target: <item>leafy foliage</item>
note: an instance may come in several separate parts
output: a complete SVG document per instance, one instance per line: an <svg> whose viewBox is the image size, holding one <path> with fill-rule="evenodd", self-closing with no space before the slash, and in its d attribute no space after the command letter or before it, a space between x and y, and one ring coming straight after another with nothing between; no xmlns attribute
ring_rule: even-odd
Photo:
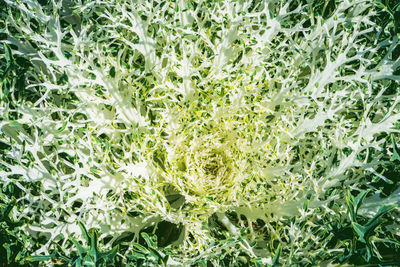
<svg viewBox="0 0 400 267"><path fill-rule="evenodd" d="M349 193L346 199L350 216L351 225L355 233L352 242L350 253L353 251L357 251L356 248L356 243L357 239L366 245L365 252L361 252L363 257L366 262L370 262L372 254L374 248L371 243L370 239L374 232L377 227L384 222L382 217L396 206L392 205L385 205L380 208L376 214L363 225L359 224L357 217L357 212L360 206L362 201L368 193L368 191L361 191L355 198ZM384 242L392 242L396 243L396 241L387 240Z"/></svg>
<svg viewBox="0 0 400 267"><path fill-rule="evenodd" d="M127 255L128 259L132 260L132 263L134 263L138 266L151 266L155 265L160 266L167 266L169 255L165 253L157 247L157 238L156 234L151 237L146 233L142 231L141 235L145 241L147 246L144 246L137 243L132 244L134 248L132 252Z"/></svg>
<svg viewBox="0 0 400 267"><path fill-rule="evenodd" d="M400 152L396 143L400 116L400 91L399 3L391 0L203 1L65 1L1 0L0 35L2 51L0 78L0 180L5 192L10 185L18 189L19 194L4 193L1 200L2 260L8 264L51 263L79 266L132 265L311 266L324 262L363 264L396 264L390 250L398 252L400 187L398 181ZM79 228L83 242L73 238Z"/></svg>
<svg viewBox="0 0 400 267"><path fill-rule="evenodd" d="M107 266L113 263L115 255L118 251L119 247L117 246L108 251L101 251L98 246L98 235L95 229L89 232L88 232L83 224L79 222L83 237L86 242L87 247L82 246L82 244L75 239L71 239L71 241L75 246L77 250L77 256L67 256L62 254L62 252L53 252L52 254L43 256L31 256L25 259L28 261L34 262L39 261L48 261L50 260L59 264L64 264L70 266Z"/></svg>
<svg viewBox="0 0 400 267"><path fill-rule="evenodd" d="M11 214L17 205L14 195L19 196L14 184L9 184L8 186L4 186L0 192L0 263L1 266L29 266L24 259L30 253L29 244L32 243L30 236L21 231L20 227L27 223L23 220L14 220L11 215Z"/></svg>

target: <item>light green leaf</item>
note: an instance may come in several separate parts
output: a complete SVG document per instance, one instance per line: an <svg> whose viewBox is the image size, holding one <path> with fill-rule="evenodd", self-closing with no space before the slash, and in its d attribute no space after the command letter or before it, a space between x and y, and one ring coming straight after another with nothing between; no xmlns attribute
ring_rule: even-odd
<svg viewBox="0 0 400 267"><path fill-rule="evenodd" d="M50 255L40 256L42 255L34 256L30 256L26 258L24 258L28 261L33 261L31 262L39 261L43 261L52 260L50 259L54 258L55 254L54 253Z"/></svg>

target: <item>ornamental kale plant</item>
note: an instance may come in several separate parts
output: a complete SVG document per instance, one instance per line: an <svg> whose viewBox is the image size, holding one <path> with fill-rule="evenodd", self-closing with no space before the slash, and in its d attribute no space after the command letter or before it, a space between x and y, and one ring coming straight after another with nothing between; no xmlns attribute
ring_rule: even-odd
<svg viewBox="0 0 400 267"><path fill-rule="evenodd" d="M7 210L8 221L23 221L18 230L23 239L25 261L49 260L58 264L98 265L235 266L308 266L325 263L374 264L400 264L396 259L400 238L399 203L400 121L400 5L391 1L365 0L166 1L116 0L4 0L2 2L0 39L2 43L0 113L0 178L2 188L12 185L20 191Z"/></svg>

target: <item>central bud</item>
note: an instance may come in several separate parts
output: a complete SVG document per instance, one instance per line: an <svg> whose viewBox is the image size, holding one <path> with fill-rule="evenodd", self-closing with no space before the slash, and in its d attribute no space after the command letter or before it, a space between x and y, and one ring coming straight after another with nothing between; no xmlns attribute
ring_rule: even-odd
<svg viewBox="0 0 400 267"><path fill-rule="evenodd" d="M229 140L225 134L219 131L218 135L212 134L188 138L188 135L180 142L174 142L174 146L167 147L170 179L180 179L177 184L181 184L183 190L189 195L211 197L221 199L227 199L230 194L236 187L237 182L240 177L239 165L236 163L238 154L235 140Z"/></svg>
<svg viewBox="0 0 400 267"><path fill-rule="evenodd" d="M201 165L202 169L203 169L203 173L211 178L216 178L224 173L225 173L225 168L221 167L223 166L223 162L222 157L218 154L212 154L210 157L210 159Z"/></svg>
<svg viewBox="0 0 400 267"><path fill-rule="evenodd" d="M223 151L219 151L215 149L206 149L197 152L194 156L193 163L194 170L197 172L197 175L207 181L215 183L223 183L229 175L231 167L231 163Z"/></svg>

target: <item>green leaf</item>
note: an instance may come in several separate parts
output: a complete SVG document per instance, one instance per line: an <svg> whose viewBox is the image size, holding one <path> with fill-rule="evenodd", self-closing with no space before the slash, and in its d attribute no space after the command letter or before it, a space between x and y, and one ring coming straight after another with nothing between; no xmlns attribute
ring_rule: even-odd
<svg viewBox="0 0 400 267"><path fill-rule="evenodd" d="M397 7L397 8L394 12L393 18L394 20L394 24L396 33L400 33L400 3Z"/></svg>
<svg viewBox="0 0 400 267"><path fill-rule="evenodd" d="M25 251L27 250L23 249L16 254L18 255L16 255L14 260L17 262L23 262L24 260L24 254L27 252Z"/></svg>
<svg viewBox="0 0 400 267"><path fill-rule="evenodd" d="M11 261L11 245L9 244L3 244L3 246L6 250L7 256L7 262L10 263Z"/></svg>
<svg viewBox="0 0 400 267"><path fill-rule="evenodd" d="M86 267L89 266L96 266L96 263L94 262L93 261L91 258L85 258L85 260L84 260L82 265Z"/></svg>
<svg viewBox="0 0 400 267"><path fill-rule="evenodd" d="M87 244L90 244L90 239L87 231L85 227L82 222L78 222L79 227L81 228L82 234L84 239L86 240Z"/></svg>
<svg viewBox="0 0 400 267"><path fill-rule="evenodd" d="M61 255L57 253L57 258L60 259L64 260L65 261L70 263L71 261L72 263L72 259L64 255Z"/></svg>
<svg viewBox="0 0 400 267"><path fill-rule="evenodd" d="M76 240L72 238L71 240L73 244L77 247L78 251L79 257L83 257L87 252L87 249L86 249Z"/></svg>
<svg viewBox="0 0 400 267"><path fill-rule="evenodd" d="M372 218L367 222L366 226L373 225L376 220L377 220L385 214L392 210L392 209L396 207L396 205L385 205L381 207L380 208L373 218Z"/></svg>
<svg viewBox="0 0 400 267"><path fill-rule="evenodd" d="M5 202L6 201L8 200L7 196L0 191L0 200Z"/></svg>
<svg viewBox="0 0 400 267"><path fill-rule="evenodd" d="M98 255L97 240L97 233L94 229L90 235L89 234L90 241L91 239L90 246L90 253L95 263L96 262L97 262Z"/></svg>
<svg viewBox="0 0 400 267"><path fill-rule="evenodd" d="M25 259L25 260L34 262L37 261L45 261L53 259L55 257L55 253L50 254L52 255L46 255L30 256L26 258Z"/></svg>
<svg viewBox="0 0 400 267"><path fill-rule="evenodd" d="M277 249L275 253L275 255L272 261L272 266L276 266L279 265L279 259L281 251L281 244L279 244Z"/></svg>
<svg viewBox="0 0 400 267"><path fill-rule="evenodd" d="M157 249L153 248L149 248L150 252L151 253L147 256L151 258L152 258L156 261L158 262L159 260L164 258L165 256L165 254L161 252L160 253Z"/></svg>
<svg viewBox="0 0 400 267"><path fill-rule="evenodd" d="M367 243L372 231L380 224L382 223L381 217L395 207L395 205L383 205L378 211L374 217L372 218L363 226L355 222L351 222L354 230L360 238L360 242Z"/></svg>
<svg viewBox="0 0 400 267"><path fill-rule="evenodd" d="M391 135L391 139L393 146L393 153L390 160L392 161L396 161L396 160L400 161L400 150L398 148L394 139L394 135Z"/></svg>
<svg viewBox="0 0 400 267"><path fill-rule="evenodd" d="M140 244L134 243L133 246L140 252L144 254L149 254L150 252L148 249L141 245Z"/></svg>
<svg viewBox="0 0 400 267"><path fill-rule="evenodd" d="M10 94L10 90L9 86L10 88L9 81L6 79L2 79L2 87L0 87L0 89L2 92L3 97L4 101L8 101L7 100Z"/></svg>
<svg viewBox="0 0 400 267"><path fill-rule="evenodd" d="M109 251L101 253L100 253L99 257L99 261L104 259L104 261L108 263L113 262L114 258L116 254L119 250L119 245L117 245L117 246L113 248Z"/></svg>
<svg viewBox="0 0 400 267"><path fill-rule="evenodd" d="M165 171L165 166L162 160L158 157L154 155L153 156L153 161Z"/></svg>
<svg viewBox="0 0 400 267"><path fill-rule="evenodd" d="M15 206L16 202L16 201L14 197L9 204L2 210L1 215L3 220L8 219L6 220L11 220L8 218L10 211L11 213L12 208Z"/></svg>
<svg viewBox="0 0 400 267"><path fill-rule="evenodd" d="M8 44L4 43L4 47L6 63L7 63L6 69L9 69L14 61L11 49Z"/></svg>
<svg viewBox="0 0 400 267"><path fill-rule="evenodd" d="M62 125L59 129L55 130L56 135L57 134L63 132L65 130L68 123L68 121L64 121Z"/></svg>
<svg viewBox="0 0 400 267"><path fill-rule="evenodd" d="M309 201L310 200L306 199L303 205L303 210L306 211L307 211L309 203Z"/></svg>
<svg viewBox="0 0 400 267"><path fill-rule="evenodd" d="M77 267L81 267L85 266L83 264L83 259L80 257L76 257L74 260L70 261L70 265L73 266Z"/></svg>
<svg viewBox="0 0 400 267"><path fill-rule="evenodd" d="M146 259L146 254L141 253L136 251L134 251L127 256L128 258L137 260L138 259Z"/></svg>
<svg viewBox="0 0 400 267"><path fill-rule="evenodd" d="M363 200L369 192L369 190L366 190L362 191L355 197L352 196L350 192L349 191L346 197L346 202L348 206L351 220L355 222L356 221L356 217L359 207L360 207Z"/></svg>
<svg viewBox="0 0 400 267"><path fill-rule="evenodd" d="M356 232L359 237L361 242L365 243L367 242L366 240L367 228L355 222L352 222L352 226L355 232Z"/></svg>
<svg viewBox="0 0 400 267"><path fill-rule="evenodd" d="M142 231L141 235L149 247L153 248L157 247L157 240L152 240L152 239L147 233L143 232Z"/></svg>
<svg viewBox="0 0 400 267"><path fill-rule="evenodd" d="M58 80L58 84L64 85L65 84L68 82L68 77L65 72L60 76L60 78Z"/></svg>
<svg viewBox="0 0 400 267"><path fill-rule="evenodd" d="M353 205L354 203L356 214L358 210L361 205L361 204L363 200L369 192L369 190L363 190L365 191L361 191L354 199L353 197Z"/></svg>
<svg viewBox="0 0 400 267"><path fill-rule="evenodd" d="M111 68L109 72L110 75L113 79L115 77L116 71L115 72L115 67L114 66L112 67Z"/></svg>
<svg viewBox="0 0 400 267"><path fill-rule="evenodd" d="M22 125L17 121L11 121L8 125L11 127L19 127Z"/></svg>

